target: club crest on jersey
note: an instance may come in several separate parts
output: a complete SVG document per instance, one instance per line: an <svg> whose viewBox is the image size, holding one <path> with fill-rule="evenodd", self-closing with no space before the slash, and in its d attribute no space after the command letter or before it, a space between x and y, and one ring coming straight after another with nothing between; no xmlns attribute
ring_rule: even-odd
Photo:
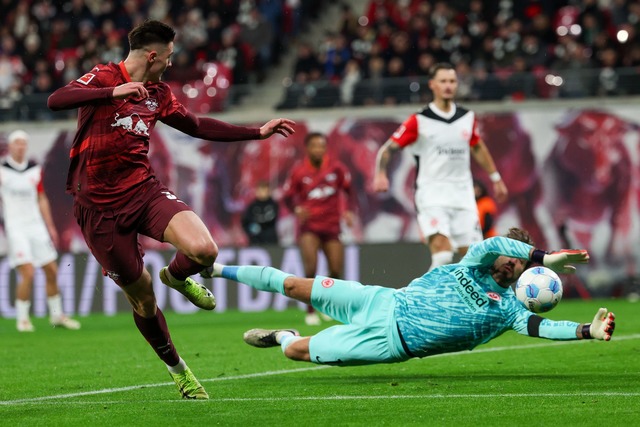
<svg viewBox="0 0 640 427"><path fill-rule="evenodd" d="M330 278L326 278L321 281L323 288L329 288L333 286L334 284L334 280Z"/></svg>
<svg viewBox="0 0 640 427"><path fill-rule="evenodd" d="M493 292L487 292L487 296L492 300L495 301L499 301L501 300L501 296L497 293Z"/></svg>
<svg viewBox="0 0 640 427"><path fill-rule="evenodd" d="M134 133L138 135L144 135L148 136L150 134L148 132L149 128L140 117L137 113L131 114L133 115L123 117L119 117L119 113L116 113L114 123L111 124L112 127L123 127L126 131ZM136 122L134 127L134 116L137 118Z"/></svg>
<svg viewBox="0 0 640 427"><path fill-rule="evenodd" d="M85 85L88 85L90 82L95 76L95 74L91 73L87 73L81 77L77 79L77 81Z"/></svg>
<svg viewBox="0 0 640 427"><path fill-rule="evenodd" d="M150 111L153 112L159 107L158 103L155 99L151 98L149 98L145 100L145 104Z"/></svg>

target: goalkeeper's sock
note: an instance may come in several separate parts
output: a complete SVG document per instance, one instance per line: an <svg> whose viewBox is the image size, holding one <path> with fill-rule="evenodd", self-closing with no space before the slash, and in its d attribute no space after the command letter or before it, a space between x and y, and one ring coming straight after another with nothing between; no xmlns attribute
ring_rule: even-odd
<svg viewBox="0 0 640 427"><path fill-rule="evenodd" d="M293 343L301 339L301 337L295 335L289 331L281 331L276 334L276 342L279 342L283 353L285 352L287 347Z"/></svg>
<svg viewBox="0 0 640 427"><path fill-rule="evenodd" d="M431 267L430 265L429 271L430 271L440 266L450 264L453 260L454 255L453 251L443 251L437 252L432 254L431 259L432 257Z"/></svg>
<svg viewBox="0 0 640 427"><path fill-rule="evenodd" d="M254 266L222 266L214 263L214 267L217 271L221 266L220 276L232 280L247 284L255 289L275 293L279 293L285 295L284 286L284 282L286 278L292 275L272 267Z"/></svg>

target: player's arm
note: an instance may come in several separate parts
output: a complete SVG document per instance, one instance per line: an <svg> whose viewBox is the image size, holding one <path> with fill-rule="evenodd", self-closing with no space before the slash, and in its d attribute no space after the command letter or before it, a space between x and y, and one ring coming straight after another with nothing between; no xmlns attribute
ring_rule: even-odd
<svg viewBox="0 0 640 427"><path fill-rule="evenodd" d="M543 318L537 315L530 315L526 321L526 329L522 328L514 328L518 332L529 336L555 340L595 339L600 340L609 341L614 333L615 327L615 316L612 312L608 312L606 308L600 308L591 323L578 323L570 321L555 321Z"/></svg>
<svg viewBox="0 0 640 427"><path fill-rule="evenodd" d="M494 186L494 194L496 199L500 202L505 201L508 194L507 188L504 182L486 145L482 139L479 138L471 147L471 154L474 159L489 176Z"/></svg>
<svg viewBox="0 0 640 427"><path fill-rule="evenodd" d="M294 132L293 127L296 123L288 119L275 119L271 120L259 128L235 125L208 117L199 117L195 115L183 108L179 108L172 113L160 119L164 123L193 137L208 140L223 142L242 141L256 139L265 139L276 133L286 137Z"/></svg>
<svg viewBox="0 0 640 427"><path fill-rule="evenodd" d="M114 87L103 87L99 88L87 87L79 87L70 82L70 84L56 90L48 97L47 106L53 111L57 111L76 108L113 98Z"/></svg>
<svg viewBox="0 0 640 427"><path fill-rule="evenodd" d="M375 192L384 192L389 190L389 181L387 173L387 169L394 153L402 148L415 142L418 137L418 123L415 114L409 117L393 134L379 149L376 155L376 160L373 187Z"/></svg>

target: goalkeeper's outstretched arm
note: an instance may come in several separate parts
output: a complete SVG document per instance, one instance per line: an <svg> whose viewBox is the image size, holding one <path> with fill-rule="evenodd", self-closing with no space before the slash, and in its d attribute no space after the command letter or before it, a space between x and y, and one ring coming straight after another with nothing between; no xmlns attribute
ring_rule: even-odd
<svg viewBox="0 0 640 427"><path fill-rule="evenodd" d="M591 323L579 323L568 321L554 321L535 315L530 316L528 320L526 334L533 337L539 337L554 340L595 339L600 340L609 341L614 333L615 327L615 316L613 312L608 312L606 308L600 308Z"/></svg>

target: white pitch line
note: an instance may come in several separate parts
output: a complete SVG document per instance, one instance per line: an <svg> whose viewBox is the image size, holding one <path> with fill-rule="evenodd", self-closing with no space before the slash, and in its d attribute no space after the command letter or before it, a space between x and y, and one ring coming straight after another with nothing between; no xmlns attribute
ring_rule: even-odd
<svg viewBox="0 0 640 427"><path fill-rule="evenodd" d="M146 388L159 387L174 385L173 381L172 382L139 385L73 393L45 396L30 398L0 401L0 406L34 403L43 403L47 401L128 391ZM441 354L428 357L448 357L469 354L475 354L492 352L522 350L572 344L594 342L589 340L572 340L568 341L553 341L536 344L512 346L482 348L477 350ZM268 376L281 375L330 368L332 367L325 365L317 366L293 369L272 371L225 377L221 377L199 380L203 382L213 382L248 379ZM213 400L217 401L269 400L278 400L278 398L222 398ZM640 334L615 336L614 341L620 341L640 338ZM504 396L547 396L546 394L535 394L514 394L504 395L500 394L492 395L481 395L477 396L493 396L497 397ZM430 397L434 398L445 397L463 397L476 395L427 395L422 398ZM291 400L304 400L325 399L324 397L299 397ZM607 395L638 396L640 393L627 394L609 394ZM326 399L346 398L353 398L350 396L326 397ZM360 398L383 398L374 396L365 396ZM593 396L603 396L603 393L594 393ZM580 393L580 395L589 395L589 393ZM387 398L395 398L392 396L383 396ZM547 395L554 397L555 393ZM568 394L560 394L558 396L564 396Z"/></svg>
<svg viewBox="0 0 640 427"><path fill-rule="evenodd" d="M425 399L437 400L446 399L513 398L527 397L556 398L595 397L599 398L608 397L640 397L640 392L615 392L604 391L584 393L580 392L572 393L513 393L491 394L439 394L417 395L351 395L317 396L256 397L242 398L212 398L208 400L183 400L179 399L169 400L137 400L129 402L124 402L120 400L100 401L76 401L62 402L54 400L31 402L19 402L18 405L25 405L29 404L42 405L120 405L128 403L139 405L143 403L159 403L163 404L170 403L184 404L189 401L195 404L237 402L268 402L315 401L333 401L366 400Z"/></svg>

